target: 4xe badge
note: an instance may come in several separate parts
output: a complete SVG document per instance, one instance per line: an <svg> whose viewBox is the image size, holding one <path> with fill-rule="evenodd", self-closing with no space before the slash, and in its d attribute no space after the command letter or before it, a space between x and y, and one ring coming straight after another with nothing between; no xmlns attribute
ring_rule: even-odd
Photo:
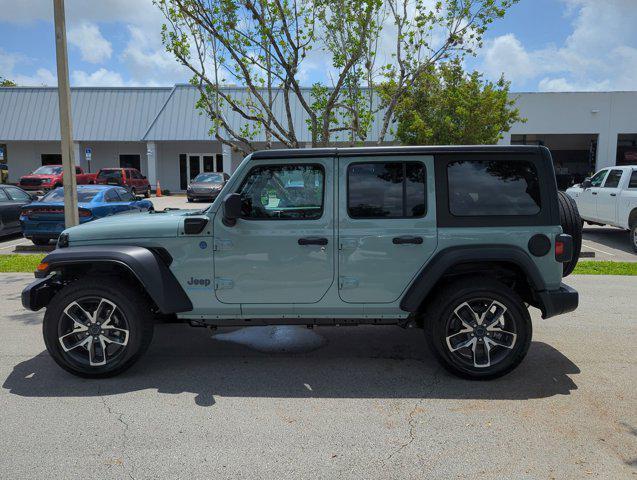
<svg viewBox="0 0 637 480"><path fill-rule="evenodd" d="M190 289L204 289L208 288L211 284L212 283L210 279L204 278L198 278L190 277L190 278L187 282L187 283L190 287Z"/></svg>

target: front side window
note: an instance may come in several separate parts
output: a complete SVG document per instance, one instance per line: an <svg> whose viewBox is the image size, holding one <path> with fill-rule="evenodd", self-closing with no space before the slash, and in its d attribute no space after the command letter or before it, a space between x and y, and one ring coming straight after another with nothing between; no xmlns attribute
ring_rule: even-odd
<svg viewBox="0 0 637 480"><path fill-rule="evenodd" d="M375 162L373 163L361 163L351 164L348 168L347 206L349 217L354 218L411 218L424 216L426 211L426 203L425 182L426 176L424 163L416 162Z"/></svg>
<svg viewBox="0 0 637 480"><path fill-rule="evenodd" d="M313 220L322 217L324 197L324 171L321 165L296 164L298 165L267 165L254 167L244 180L239 190L242 200L242 218L249 219L284 219Z"/></svg>
<svg viewBox="0 0 637 480"><path fill-rule="evenodd" d="M9 199L7 195L4 190L0 189L0 202L4 202L9 201Z"/></svg>
<svg viewBox="0 0 637 480"><path fill-rule="evenodd" d="M25 192L17 188L13 187L7 187L7 190L12 199L18 201L30 201L31 197Z"/></svg>
<svg viewBox="0 0 637 480"><path fill-rule="evenodd" d="M535 215L540 212L540 189L538 175L535 167L531 162L523 161L493 160L465 160L450 162L447 167L449 204L450 213L457 216L504 216Z"/></svg>
<svg viewBox="0 0 637 480"><path fill-rule="evenodd" d="M617 188L619 185L623 172L622 170L613 169L609 173L604 184L604 188Z"/></svg>
<svg viewBox="0 0 637 480"><path fill-rule="evenodd" d="M603 170L595 174L591 179L591 187L597 187L601 186L606 175L608 171L607 170Z"/></svg>

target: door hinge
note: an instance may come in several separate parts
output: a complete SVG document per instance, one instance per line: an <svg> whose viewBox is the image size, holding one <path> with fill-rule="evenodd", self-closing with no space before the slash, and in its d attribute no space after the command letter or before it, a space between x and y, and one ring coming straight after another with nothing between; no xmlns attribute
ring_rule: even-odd
<svg viewBox="0 0 637 480"><path fill-rule="evenodd" d="M216 290L229 289L233 288L234 284L233 280L227 278L215 277L214 284L215 291Z"/></svg>
<svg viewBox="0 0 637 480"><path fill-rule="evenodd" d="M339 244L339 250L344 250L353 249L357 248L358 244L358 239L349 238L351 239L344 238L346 239L340 239Z"/></svg>
<svg viewBox="0 0 637 480"><path fill-rule="evenodd" d="M343 277L339 277L339 289L349 289L358 287L359 283L358 279L354 277L349 277L341 276Z"/></svg>
<svg viewBox="0 0 637 480"><path fill-rule="evenodd" d="M214 241L214 251L220 251L229 250L233 248L233 242L230 240L224 239L220 239L216 238Z"/></svg>

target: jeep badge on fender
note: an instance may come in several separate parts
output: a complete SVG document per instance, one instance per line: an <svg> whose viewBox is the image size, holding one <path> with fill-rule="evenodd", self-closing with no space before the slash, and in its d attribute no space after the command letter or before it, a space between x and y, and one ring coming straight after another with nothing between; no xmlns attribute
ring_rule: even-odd
<svg viewBox="0 0 637 480"><path fill-rule="evenodd" d="M465 146L457 147L388 147L339 149L268 150L252 153L225 183L207 210L167 210L109 217L65 230L58 248L45 257L36 272L36 280L22 292L22 304L31 311L46 308L43 330L47 350L62 368L83 377L108 377L122 372L138 360L150 344L155 318L170 315L190 324L214 326L282 324L314 325L363 324L419 327L432 352L445 368L457 375L473 379L491 379L506 374L522 362L531 344L532 328L528 307L538 308L545 319L574 310L578 304L578 292L561 282L577 264L581 242L581 223L575 203L557 190L552 159L548 148L533 146Z"/></svg>

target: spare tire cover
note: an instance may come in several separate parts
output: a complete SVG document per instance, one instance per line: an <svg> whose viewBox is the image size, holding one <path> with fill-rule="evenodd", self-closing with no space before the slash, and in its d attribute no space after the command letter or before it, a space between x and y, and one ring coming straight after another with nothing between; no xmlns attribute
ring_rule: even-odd
<svg viewBox="0 0 637 480"><path fill-rule="evenodd" d="M578 261L582 244L582 221L575 201L564 192L558 191L558 197L560 221L564 233L570 235L573 239L573 258L568 262L563 264L563 277L567 276L572 273Z"/></svg>

